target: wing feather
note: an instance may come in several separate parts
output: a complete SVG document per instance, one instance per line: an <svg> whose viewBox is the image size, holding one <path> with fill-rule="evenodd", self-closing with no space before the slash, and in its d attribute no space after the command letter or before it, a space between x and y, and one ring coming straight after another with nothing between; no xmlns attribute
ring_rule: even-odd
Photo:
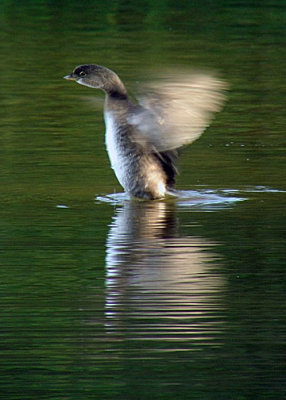
<svg viewBox="0 0 286 400"><path fill-rule="evenodd" d="M175 149L192 142L199 138L205 129L209 126L214 114L220 110L225 99L224 91L228 88L225 82L213 76L206 74L195 73L189 74L184 73L179 75L177 72L174 76L170 75L148 85L145 94L139 98L140 107L138 107L136 112L133 111L128 118L128 122L136 127L138 134L138 142L140 138L151 145L159 152Z"/></svg>

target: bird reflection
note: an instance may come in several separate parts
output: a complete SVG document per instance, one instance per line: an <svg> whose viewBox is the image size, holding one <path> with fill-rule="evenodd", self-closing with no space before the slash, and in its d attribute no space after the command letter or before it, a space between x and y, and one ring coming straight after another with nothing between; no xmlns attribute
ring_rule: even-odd
<svg viewBox="0 0 286 400"><path fill-rule="evenodd" d="M107 241L106 270L106 329L111 333L119 334L127 331L129 337L150 339L155 340L165 338L176 340L190 338L210 342L214 339L221 328L221 318L219 296L224 284L223 278L217 271L217 255L212 251L215 245L200 237L192 236L179 237L177 223L175 215L174 205L166 202L127 202L123 207L118 209L111 225Z"/></svg>

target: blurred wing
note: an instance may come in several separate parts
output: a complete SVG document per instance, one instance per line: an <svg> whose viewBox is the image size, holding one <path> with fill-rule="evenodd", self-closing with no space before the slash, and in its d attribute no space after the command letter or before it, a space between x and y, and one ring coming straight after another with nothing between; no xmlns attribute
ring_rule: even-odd
<svg viewBox="0 0 286 400"><path fill-rule="evenodd" d="M158 152L174 149L194 141L199 137L210 123L214 113L220 110L225 98L223 93L226 88L226 84L222 81L216 78L206 74L176 74L175 77L170 76L163 80L147 85L148 94L139 99L141 106L136 113L129 116L128 122L136 127L137 132L142 136L142 140L146 141L155 147Z"/></svg>

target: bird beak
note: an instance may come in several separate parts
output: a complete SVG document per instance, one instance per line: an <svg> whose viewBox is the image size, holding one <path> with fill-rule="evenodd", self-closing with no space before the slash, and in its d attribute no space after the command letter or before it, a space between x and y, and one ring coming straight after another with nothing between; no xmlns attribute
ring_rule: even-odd
<svg viewBox="0 0 286 400"><path fill-rule="evenodd" d="M77 79L72 72L71 74L69 74L65 76L64 75L64 79L71 80L77 80Z"/></svg>

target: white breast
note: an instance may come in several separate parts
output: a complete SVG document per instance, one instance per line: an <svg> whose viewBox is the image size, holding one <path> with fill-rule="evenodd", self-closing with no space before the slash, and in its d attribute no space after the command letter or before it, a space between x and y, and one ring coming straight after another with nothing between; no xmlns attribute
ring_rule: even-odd
<svg viewBox="0 0 286 400"><path fill-rule="evenodd" d="M106 128L106 132L105 141L107 150L110 160L112 169L113 169L121 185L124 187L125 168L124 167L124 158L118 142L116 122L115 121L112 112L104 112L104 116Z"/></svg>
<svg viewBox="0 0 286 400"><path fill-rule="evenodd" d="M166 178L161 166L147 154L145 156L141 154L136 154L136 149L128 149L131 144L125 141L115 119L112 110L104 113L106 128L106 136L105 138L107 151L114 171L118 180L125 190L127 192L133 195L138 192L142 192L146 191L147 194L153 193L153 197L163 197L166 192ZM136 165L139 157L143 157L141 159L140 165ZM135 152L132 158L131 152Z"/></svg>

